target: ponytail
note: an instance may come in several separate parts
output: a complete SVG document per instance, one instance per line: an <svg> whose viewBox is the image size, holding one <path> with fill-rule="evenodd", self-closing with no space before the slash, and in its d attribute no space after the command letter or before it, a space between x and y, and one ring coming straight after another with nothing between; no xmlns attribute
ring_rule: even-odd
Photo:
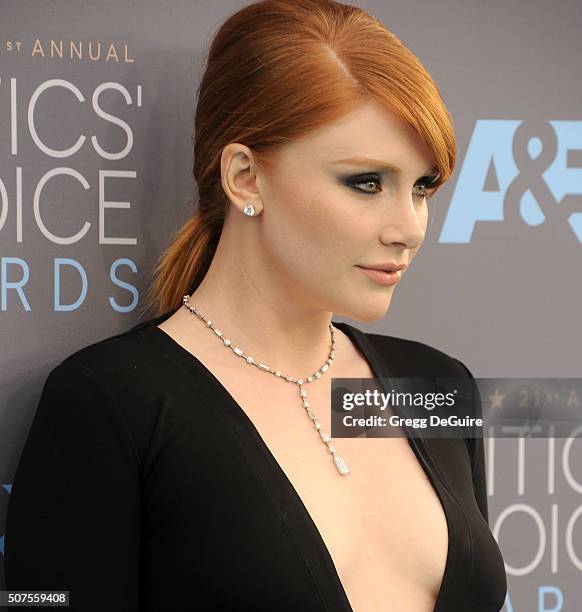
<svg viewBox="0 0 582 612"><path fill-rule="evenodd" d="M141 314L147 310L153 309L155 317L181 306L184 294L191 294L201 282L207 272L217 247L219 234L215 229L204 223L197 212L174 234L168 246L159 258L153 273L154 279L149 288L144 301L144 306Z"/></svg>

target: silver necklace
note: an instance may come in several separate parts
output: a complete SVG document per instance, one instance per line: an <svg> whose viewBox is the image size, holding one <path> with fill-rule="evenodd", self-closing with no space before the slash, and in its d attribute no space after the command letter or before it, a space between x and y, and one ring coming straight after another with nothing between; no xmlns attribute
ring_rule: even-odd
<svg viewBox="0 0 582 612"><path fill-rule="evenodd" d="M331 348L327 361L316 372L305 378L293 378L273 369L265 363L257 362L249 355L245 355L244 351L237 346L233 346L232 341L224 337L220 331L214 327L213 322L197 311L190 303L190 295L183 295L183 304L185 308L195 315L222 340L225 347L229 348L238 356L244 359L248 364L256 366L262 371L270 373L284 381L298 384L300 398L308 416L313 422L315 429L318 433L322 442L326 445L328 452L332 455L334 464L340 475L348 475L350 471L345 460L339 455L331 444L331 436L324 432L316 414L311 408L306 391L303 387L304 383L310 383L318 379L327 371L334 361L336 345L334 337L334 329L330 322L329 328L331 333Z"/></svg>

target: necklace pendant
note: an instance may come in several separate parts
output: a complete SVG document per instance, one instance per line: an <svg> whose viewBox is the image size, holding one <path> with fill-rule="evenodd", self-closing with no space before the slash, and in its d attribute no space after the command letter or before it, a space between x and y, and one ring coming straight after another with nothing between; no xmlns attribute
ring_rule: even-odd
<svg viewBox="0 0 582 612"><path fill-rule="evenodd" d="M186 294L183 298L183 306L207 325L223 342L224 346L231 349L236 355L245 359L248 364L255 365L260 369L286 381L298 384L303 406L306 411L321 439L327 446L327 452L332 454L334 463L340 475L346 475L350 473L347 463L341 456L337 455L333 446L329 444L331 440L331 436L322 430L322 427L314 411L310 409L310 403L307 399L307 391L301 387L306 381L309 383L320 378L334 362L336 346L333 324L329 323L329 329L331 336L331 349L327 360L318 370L306 378L295 378L289 375L284 375L280 370L274 370L268 365L263 362L256 362L252 356L246 355L241 348L233 344L231 340L224 337L220 330L213 326L213 321L197 311L190 302L190 295Z"/></svg>
<svg viewBox="0 0 582 612"><path fill-rule="evenodd" d="M350 471L345 461L342 457L338 455L334 455L334 463L340 475L346 475L350 473Z"/></svg>

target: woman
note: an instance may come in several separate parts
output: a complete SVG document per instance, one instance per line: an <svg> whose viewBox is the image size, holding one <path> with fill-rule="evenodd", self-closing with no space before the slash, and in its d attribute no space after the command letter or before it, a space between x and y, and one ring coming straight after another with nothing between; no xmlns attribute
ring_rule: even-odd
<svg viewBox="0 0 582 612"><path fill-rule="evenodd" d="M450 118L436 86L418 59L384 26L361 9L328 0L269 0L248 5L223 23L211 46L196 109L194 174L199 190L199 209L179 231L158 264L148 300L157 316L70 355L49 374L14 480L6 526L6 589L69 589L72 610L173 610L492 611L501 609L506 591L503 559L488 526L483 439L330 438L330 391L333 378L472 376L463 363L424 343L363 332L347 323L331 323L332 313L369 323L385 316L397 283L425 238L430 198L452 174L456 149ZM392 273L365 271L378 266L392 267Z"/></svg>

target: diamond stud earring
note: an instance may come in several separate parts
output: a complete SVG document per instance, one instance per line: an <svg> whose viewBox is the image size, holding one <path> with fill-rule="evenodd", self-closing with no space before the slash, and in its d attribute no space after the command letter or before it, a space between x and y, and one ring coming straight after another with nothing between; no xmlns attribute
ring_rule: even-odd
<svg viewBox="0 0 582 612"><path fill-rule="evenodd" d="M255 209L253 205L251 204L247 204L244 208L243 210L244 214L250 216L254 216L255 214Z"/></svg>

